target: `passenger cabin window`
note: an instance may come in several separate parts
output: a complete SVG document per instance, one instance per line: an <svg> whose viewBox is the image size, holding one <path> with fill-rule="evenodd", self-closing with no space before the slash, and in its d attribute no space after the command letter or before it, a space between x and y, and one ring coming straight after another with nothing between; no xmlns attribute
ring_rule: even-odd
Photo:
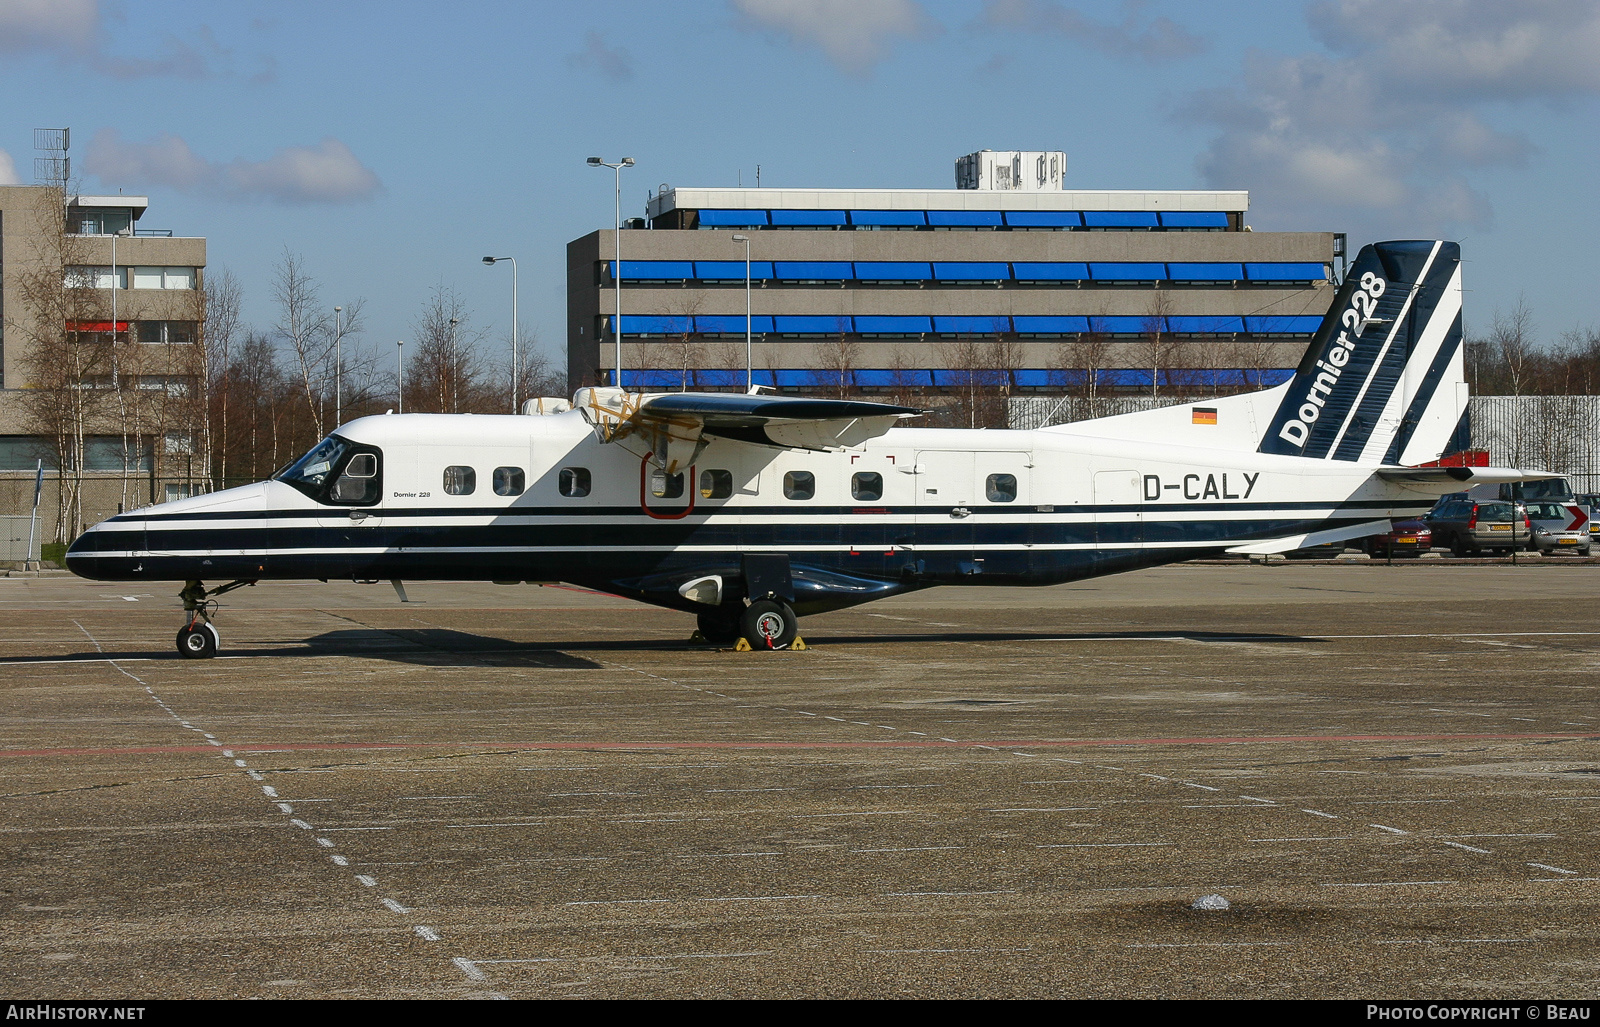
<svg viewBox="0 0 1600 1027"><path fill-rule="evenodd" d="M470 495L474 493L476 485L475 469L469 466L453 465L446 468L443 473L443 491L449 495Z"/></svg>
<svg viewBox="0 0 1600 1027"><path fill-rule="evenodd" d="M589 469L578 467L567 467L560 470L558 477L558 490L562 496L573 498L579 498L587 496L591 490L591 475Z"/></svg>
<svg viewBox="0 0 1600 1027"><path fill-rule="evenodd" d="M497 467L493 473L493 489L495 494L499 496L519 496L525 491L525 471L519 467Z"/></svg>
<svg viewBox="0 0 1600 1027"><path fill-rule="evenodd" d="M685 475L681 473L669 475L662 470L652 470L650 477L650 492L653 497L663 499L671 499L683 497L684 492L684 481Z"/></svg>
<svg viewBox="0 0 1600 1027"><path fill-rule="evenodd" d="M700 478L700 487L701 497L705 499L725 499L731 496L733 488L733 477L731 471L718 469L702 471Z"/></svg>
<svg viewBox="0 0 1600 1027"><path fill-rule="evenodd" d="M883 476L877 472L857 472L851 478L851 492L854 499L861 501L876 501L882 498L883 492Z"/></svg>
<svg viewBox="0 0 1600 1027"><path fill-rule="evenodd" d="M986 495L989 502L1012 502L1017 498L1018 486L1016 476L1008 473L989 474L986 480Z"/></svg>
<svg viewBox="0 0 1600 1027"><path fill-rule="evenodd" d="M803 471L793 471L785 473L783 487L785 498L793 500L808 500L814 497L815 491L815 478L813 472Z"/></svg>

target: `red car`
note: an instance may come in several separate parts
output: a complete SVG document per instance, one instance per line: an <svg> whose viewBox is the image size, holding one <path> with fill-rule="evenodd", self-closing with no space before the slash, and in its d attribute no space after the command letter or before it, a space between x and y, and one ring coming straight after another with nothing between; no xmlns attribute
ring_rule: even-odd
<svg viewBox="0 0 1600 1027"><path fill-rule="evenodd" d="M1392 520L1391 529L1388 533L1370 536L1364 540L1364 549L1373 556L1386 556L1407 553L1418 556L1432 548L1433 534L1427 523L1419 519Z"/></svg>

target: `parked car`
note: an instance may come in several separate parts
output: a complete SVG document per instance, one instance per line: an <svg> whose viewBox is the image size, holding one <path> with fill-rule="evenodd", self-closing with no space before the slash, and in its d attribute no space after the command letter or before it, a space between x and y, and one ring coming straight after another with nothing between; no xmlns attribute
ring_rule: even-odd
<svg viewBox="0 0 1600 1027"><path fill-rule="evenodd" d="M1532 531L1530 549L1543 553L1572 552L1585 556L1591 555L1592 544L1588 511L1576 503L1564 503L1552 501L1529 501L1525 508Z"/></svg>
<svg viewBox="0 0 1600 1027"><path fill-rule="evenodd" d="M1389 532L1367 537L1363 542L1364 549L1372 556L1390 556L1405 553L1416 555L1427 552L1433 546L1433 532L1424 520L1411 518L1393 521Z"/></svg>
<svg viewBox="0 0 1600 1027"><path fill-rule="evenodd" d="M1484 550L1506 553L1526 546L1533 536L1525 508L1506 501L1487 501L1465 498L1455 499L1436 507L1425 519L1433 534L1434 544L1448 546L1455 556L1475 555Z"/></svg>

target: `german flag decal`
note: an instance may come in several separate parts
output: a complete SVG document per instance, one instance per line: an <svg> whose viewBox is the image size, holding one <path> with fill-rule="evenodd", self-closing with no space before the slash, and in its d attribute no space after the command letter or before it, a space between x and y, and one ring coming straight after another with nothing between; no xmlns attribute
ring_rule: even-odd
<svg viewBox="0 0 1600 1027"><path fill-rule="evenodd" d="M1192 423L1199 425L1215 425L1218 423L1217 418L1217 408L1192 407Z"/></svg>

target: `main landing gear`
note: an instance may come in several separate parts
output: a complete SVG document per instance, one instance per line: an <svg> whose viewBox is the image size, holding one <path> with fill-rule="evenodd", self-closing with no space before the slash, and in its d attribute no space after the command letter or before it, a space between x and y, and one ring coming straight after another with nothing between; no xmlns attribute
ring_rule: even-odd
<svg viewBox="0 0 1600 1027"><path fill-rule="evenodd" d="M697 613L697 625L700 637L715 645L726 645L743 640L752 650L780 650L792 646L798 637L798 619L792 608L782 601L768 598L754 601L748 607L738 602L725 603L715 608Z"/></svg>
<svg viewBox="0 0 1600 1027"><path fill-rule="evenodd" d="M179 595L187 615L186 621L177 634L176 645L180 657L188 659L205 659L214 657L219 649L220 638L210 619L216 611L215 597L240 587L256 585L256 580L237 580L208 591L200 581L189 581Z"/></svg>

